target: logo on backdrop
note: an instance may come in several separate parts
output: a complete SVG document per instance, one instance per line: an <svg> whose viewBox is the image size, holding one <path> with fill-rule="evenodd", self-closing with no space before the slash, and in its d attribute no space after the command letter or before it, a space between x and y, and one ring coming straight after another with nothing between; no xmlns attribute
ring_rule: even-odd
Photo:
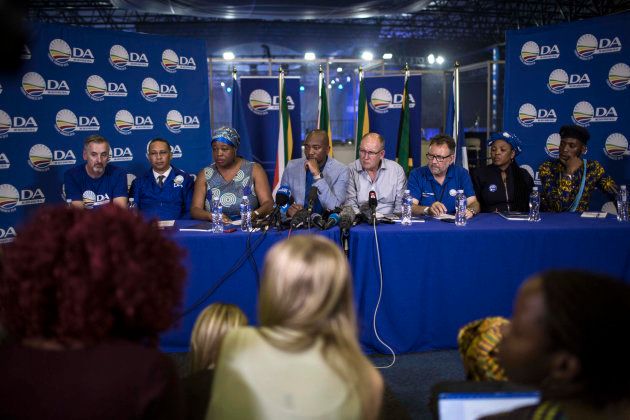
<svg viewBox="0 0 630 420"><path fill-rule="evenodd" d="M578 38L576 45L575 52L577 57L583 60L588 60L592 59L594 55L599 54L612 53L620 51L622 47L621 43L618 37L615 37L611 39L607 38L601 38L598 40L593 34L584 34Z"/></svg>
<svg viewBox="0 0 630 420"><path fill-rule="evenodd" d="M18 116L10 117L8 113L0 109L0 138L5 138L11 133L30 133L37 132L38 126L33 116Z"/></svg>
<svg viewBox="0 0 630 420"><path fill-rule="evenodd" d="M545 151L549 157L556 159L559 157L559 147L561 139L559 133L554 133L549 135L546 141Z"/></svg>
<svg viewBox="0 0 630 420"><path fill-rule="evenodd" d="M528 41L521 47L520 59L523 64L528 65L533 65L539 60L557 59L560 55L559 47L555 44L550 46L544 45L539 47L537 43L532 41Z"/></svg>
<svg viewBox="0 0 630 420"><path fill-rule="evenodd" d="M257 115L266 115L270 111L278 111L279 107L279 96L271 96L268 92L263 89L255 89L250 94L248 104L248 108ZM287 94L287 104L289 112L296 107L291 96Z"/></svg>
<svg viewBox="0 0 630 420"><path fill-rule="evenodd" d="M127 97L128 93L125 83L107 82L99 75L90 75L86 81L86 94L92 99L96 101L102 101L106 97Z"/></svg>
<svg viewBox="0 0 630 420"><path fill-rule="evenodd" d="M625 90L630 83L630 66L624 63L617 63L610 68L608 75L607 82L608 86L615 90L622 91L620 90Z"/></svg>
<svg viewBox="0 0 630 420"><path fill-rule="evenodd" d="M161 63L164 70L170 73L174 73L178 70L196 70L196 63L192 57L178 56L176 52L170 49L163 50Z"/></svg>
<svg viewBox="0 0 630 420"><path fill-rule="evenodd" d="M182 129L198 129L200 126L199 121L197 116L182 115L178 110L172 110L167 113L165 123L168 130L173 133L180 133Z"/></svg>
<svg viewBox="0 0 630 420"><path fill-rule="evenodd" d="M536 123L555 123L557 119L556 111L553 108L547 109L542 108L538 109L531 103L525 103L519 108L518 117L518 121L522 126L527 127L532 127Z"/></svg>
<svg viewBox="0 0 630 420"><path fill-rule="evenodd" d="M151 102L155 102L159 98L177 98L178 94L175 85L163 84L159 84L154 78L147 77L142 81L141 90L141 94L147 101Z"/></svg>
<svg viewBox="0 0 630 420"><path fill-rule="evenodd" d="M149 63L145 53L129 52L121 45L113 45L110 49L109 58L109 62L115 69L122 70L126 70L127 67L148 67Z"/></svg>
<svg viewBox="0 0 630 420"><path fill-rule="evenodd" d="M114 124L117 131L122 134L126 135L131 134L132 131L137 130L149 130L153 129L153 124L152 120L150 116L133 115L128 111L123 109L116 112Z"/></svg>
<svg viewBox="0 0 630 420"><path fill-rule="evenodd" d="M37 188L33 190L27 189L19 190L10 184L2 184L0 187L0 212L10 213L15 211L17 206L41 204L45 202L45 197L41 189Z"/></svg>
<svg viewBox="0 0 630 420"><path fill-rule="evenodd" d="M0 243L5 243L12 242L16 236L16 232L14 227L13 226L9 226L5 228L0 228Z"/></svg>
<svg viewBox="0 0 630 420"><path fill-rule="evenodd" d="M25 44L24 43L21 53L20 58L23 60L30 60L32 56L29 47Z"/></svg>
<svg viewBox="0 0 630 420"><path fill-rule="evenodd" d="M50 166L69 165L74 165L76 162L76 158L72 150L57 150L51 151L50 148L43 144L34 144L29 151L29 159L28 163L34 170L42 172L48 171Z"/></svg>
<svg viewBox="0 0 630 420"><path fill-rule="evenodd" d="M402 93L392 95L388 89L384 88L377 88L372 92L369 104L371 109L378 113L387 113L391 109L402 109L403 95ZM409 108L415 108L415 101L412 95L409 94L410 99L409 104Z"/></svg>
<svg viewBox="0 0 630 420"><path fill-rule="evenodd" d="M616 132L609 135L606 139L604 149L605 154L611 159L616 160L621 160L625 156L630 156L630 151L628 147L628 141L626 137L621 133Z"/></svg>
<svg viewBox="0 0 630 420"><path fill-rule="evenodd" d="M29 99L38 100L42 99L43 95L54 95L56 96L61 95L66 96L70 94L69 86L65 80L56 80L52 79L46 80L37 72L28 72L23 76L21 90L24 95Z"/></svg>
<svg viewBox="0 0 630 420"><path fill-rule="evenodd" d="M94 63L94 58L93 54L89 48L82 49L84 48L75 47L71 48L69 44L65 40L57 38L52 40L49 45L49 51L48 56L53 63L63 67L67 66L70 62L81 63L86 63L90 64Z"/></svg>
<svg viewBox="0 0 630 420"><path fill-rule="evenodd" d="M0 169L9 169L10 167L10 161L5 153L0 153Z"/></svg>
<svg viewBox="0 0 630 420"><path fill-rule="evenodd" d="M98 120L95 116L81 116L77 117L74 112L68 109L62 109L56 114L55 121L55 129L61 134L67 136L71 136L75 134L75 132L88 131L100 131L100 124Z"/></svg>
<svg viewBox="0 0 630 420"><path fill-rule="evenodd" d="M535 186L536 185L541 185L541 182L539 177L539 173L538 171L534 172L533 168L531 166L527 165L523 164L525 165L520 165L520 167L526 170L530 175L534 181Z"/></svg>
<svg viewBox="0 0 630 420"><path fill-rule="evenodd" d="M3 90L2 84L0 84L0 94L2 94Z"/></svg>
<svg viewBox="0 0 630 420"><path fill-rule="evenodd" d="M180 158L182 157L182 153L181 146L177 144L171 144L171 148L172 158ZM149 151L149 145L151 142L150 140L146 145L146 152L148 155Z"/></svg>
<svg viewBox="0 0 630 420"><path fill-rule="evenodd" d="M85 208L89 209L109 203L110 201L108 194L96 194L91 190L85 190L82 195L82 200L84 204Z"/></svg>
<svg viewBox="0 0 630 420"><path fill-rule="evenodd" d="M587 73L581 74L568 74L564 69L555 69L549 75L547 87L552 93L559 94L563 93L565 89L587 88L590 87L590 79Z"/></svg>
<svg viewBox="0 0 630 420"><path fill-rule="evenodd" d="M133 161L133 155L129 147L110 147L109 156L109 162Z"/></svg>
<svg viewBox="0 0 630 420"><path fill-rule="evenodd" d="M615 107L607 107L603 106L593 107L588 101L580 101L574 107L572 115L572 120L577 124L584 127L588 126L591 122L617 122L618 114Z"/></svg>

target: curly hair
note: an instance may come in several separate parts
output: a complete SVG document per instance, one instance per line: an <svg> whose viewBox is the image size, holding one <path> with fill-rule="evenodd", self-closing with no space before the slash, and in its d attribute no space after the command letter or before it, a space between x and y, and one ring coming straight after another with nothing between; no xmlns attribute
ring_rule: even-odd
<svg viewBox="0 0 630 420"><path fill-rule="evenodd" d="M146 339L155 341L159 332L166 330L175 322L181 304L183 283L186 274L181 262L183 251L173 242L162 235L155 221L147 224L139 214L108 204L99 210L89 211L67 207L48 207L38 211L32 220L19 231L16 240L4 249L3 270L0 276L0 322L15 339L34 338L54 339L62 343L73 341L95 343L107 338Z"/></svg>

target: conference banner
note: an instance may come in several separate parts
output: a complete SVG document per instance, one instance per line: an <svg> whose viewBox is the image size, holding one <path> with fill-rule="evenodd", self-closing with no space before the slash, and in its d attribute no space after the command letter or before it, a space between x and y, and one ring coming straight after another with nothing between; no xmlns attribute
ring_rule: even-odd
<svg viewBox="0 0 630 420"><path fill-rule="evenodd" d="M83 139L92 134L99 134L108 139L111 146L110 163L129 171L128 182L149 168L146 153L147 144L152 138L163 137L171 143L174 156L173 165L194 173L210 162L208 76L205 42L195 40L47 24L33 25L32 42L24 48L22 70L11 76L0 75L0 242L10 241L14 235L16 226L28 213L42 205L63 202L62 182L64 172L77 164L83 164Z"/></svg>
<svg viewBox="0 0 630 420"><path fill-rule="evenodd" d="M370 132L375 132L381 134L385 140L386 159L396 160L398 146L398 139L403 97L404 84L405 80L404 75L397 76L383 76L365 77L366 98L368 103L369 127ZM420 166L421 162L420 154L421 138L421 75L411 75L408 82L410 101L409 111L410 129L410 155L413 160L413 166Z"/></svg>
<svg viewBox="0 0 630 420"><path fill-rule="evenodd" d="M279 84L278 77L250 77L244 76L240 78L241 96L244 107L245 121L248 128L251 141L252 154L255 161L262 165L269 179L270 185L273 185L274 174L278 144L279 116ZM285 77L286 92L294 144L292 158L297 158L301 156L301 123L300 112L299 77Z"/></svg>
<svg viewBox="0 0 630 420"><path fill-rule="evenodd" d="M586 128L591 134L585 159L599 161L618 184L630 184L630 151L628 144L630 133L630 29L628 24L630 14L611 16L552 26L507 32L504 120L504 129L514 133L524 142L523 152L519 157L519 163L526 166L539 184L538 168L547 159L557 159L560 139L558 131L562 125L576 124ZM591 206L598 210L607 199L603 194L598 194Z"/></svg>

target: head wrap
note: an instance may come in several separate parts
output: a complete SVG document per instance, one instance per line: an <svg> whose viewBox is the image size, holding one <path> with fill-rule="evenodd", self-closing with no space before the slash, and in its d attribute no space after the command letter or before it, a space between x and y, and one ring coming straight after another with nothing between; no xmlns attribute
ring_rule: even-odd
<svg viewBox="0 0 630 420"><path fill-rule="evenodd" d="M220 127L213 133L211 144L217 141L228 145L233 147L238 150L240 143L240 137L236 130L230 127Z"/></svg>
<svg viewBox="0 0 630 420"><path fill-rule="evenodd" d="M559 133L561 138L574 138L578 140L585 146L590 137L589 131L580 126L576 125L565 125L560 128Z"/></svg>
<svg viewBox="0 0 630 420"><path fill-rule="evenodd" d="M479 381L503 381L507 379L503 368L499 365L496 355L497 347L503 336L502 331L503 327L510 323L507 319L500 317L488 317L468 323L459 330L457 339L458 343L458 348L463 361L464 368L468 379Z"/></svg>
<svg viewBox="0 0 630 420"><path fill-rule="evenodd" d="M489 146L497 140L502 140L508 143L512 148L515 152L516 156L520 154L522 150L521 146L522 144L519 138L515 135L508 132L502 132L498 133L491 133L488 143Z"/></svg>

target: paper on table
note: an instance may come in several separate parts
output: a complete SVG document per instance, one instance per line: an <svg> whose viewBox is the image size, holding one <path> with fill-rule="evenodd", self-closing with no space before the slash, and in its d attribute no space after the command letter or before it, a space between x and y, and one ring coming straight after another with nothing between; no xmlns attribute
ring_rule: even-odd
<svg viewBox="0 0 630 420"><path fill-rule="evenodd" d="M584 211L586 212L582 212L581 217L588 218L606 218L607 216L607 212L592 212Z"/></svg>

